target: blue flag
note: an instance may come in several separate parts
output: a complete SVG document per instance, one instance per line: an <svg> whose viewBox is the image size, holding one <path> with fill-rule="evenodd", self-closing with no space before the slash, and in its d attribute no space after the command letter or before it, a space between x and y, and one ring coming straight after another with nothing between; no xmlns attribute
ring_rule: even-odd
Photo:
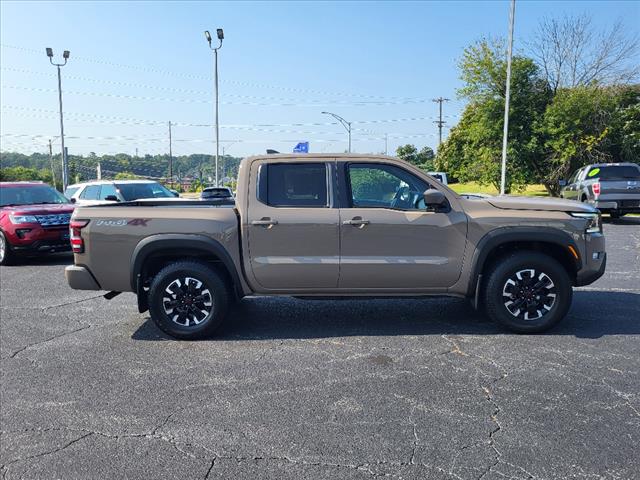
<svg viewBox="0 0 640 480"><path fill-rule="evenodd" d="M309 153L309 142L301 142L297 144L293 150L294 153Z"/></svg>

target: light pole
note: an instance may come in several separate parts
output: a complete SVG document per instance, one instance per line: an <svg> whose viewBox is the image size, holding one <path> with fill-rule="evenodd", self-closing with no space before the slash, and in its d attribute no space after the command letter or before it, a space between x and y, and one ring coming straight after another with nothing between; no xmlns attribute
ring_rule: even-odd
<svg viewBox="0 0 640 480"><path fill-rule="evenodd" d="M320 113L330 115L332 116L338 120L347 131L348 133L348 152L351 153L351 122L347 122L344 118L336 114L329 112L324 111Z"/></svg>
<svg viewBox="0 0 640 480"><path fill-rule="evenodd" d="M216 144L215 167L215 185L219 187L218 178L218 169L219 147L219 119L218 96L219 98L218 89L218 50L221 48L224 37L223 29L219 28L216 30L219 43L218 47L212 47L212 38L209 31L205 31L205 36L208 42L210 49L214 51L214 73L215 95L215 130Z"/></svg>
<svg viewBox="0 0 640 480"><path fill-rule="evenodd" d="M53 63L53 52L51 48L46 48L46 53L49 58L51 64L57 67L58 82L59 104L61 140L62 164L62 184L63 192L65 191L68 185L68 166L64 141L63 113L61 83L61 73L60 68L66 65L70 52L66 49L63 54L64 63Z"/></svg>
<svg viewBox="0 0 640 480"><path fill-rule="evenodd" d="M507 58L506 87L503 132L502 158L501 171L501 185L500 194L504 196L506 185L506 173L507 151L507 142L509 117L510 91L512 58L513 36L515 13L515 0L511 0L509 24L509 34Z"/></svg>

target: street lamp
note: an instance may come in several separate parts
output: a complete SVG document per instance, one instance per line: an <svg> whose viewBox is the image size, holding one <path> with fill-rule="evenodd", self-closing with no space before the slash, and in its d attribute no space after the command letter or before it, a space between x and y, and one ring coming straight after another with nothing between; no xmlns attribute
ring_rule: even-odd
<svg viewBox="0 0 640 480"><path fill-rule="evenodd" d="M351 153L351 122L347 122L345 119L338 115L333 113L324 111L320 113L330 115L332 116L338 120L347 131L348 133L348 152Z"/></svg>
<svg viewBox="0 0 640 480"><path fill-rule="evenodd" d="M215 185L219 187L218 178L219 143L219 119L218 96L219 98L218 89L218 50L221 48L224 37L223 29L219 28L216 32L219 43L218 47L212 47L212 38L209 31L205 31L205 36L211 50L214 50L214 73L215 95L215 130L216 144L215 167Z"/></svg>
<svg viewBox="0 0 640 480"><path fill-rule="evenodd" d="M53 50L50 48L46 48L46 53L49 58L51 64L57 67L58 82L59 104L61 140L62 164L62 174L63 192L68 187L68 165L64 141L63 113L61 83L61 73L60 68L66 64L71 53L66 49L63 54L64 63L54 63L53 58Z"/></svg>

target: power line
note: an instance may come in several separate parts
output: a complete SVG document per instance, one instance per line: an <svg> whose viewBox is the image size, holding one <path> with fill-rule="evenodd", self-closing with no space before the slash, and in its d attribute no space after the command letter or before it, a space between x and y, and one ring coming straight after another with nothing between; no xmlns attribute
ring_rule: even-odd
<svg viewBox="0 0 640 480"><path fill-rule="evenodd" d="M331 92L320 90L281 86L242 81L230 80L222 80L221 83L252 88L272 89L303 94L315 94L324 96L345 97L390 101L406 99L408 97L384 96L347 92ZM139 65L130 65L74 55L74 60L81 61L114 67L137 70L149 73L158 74L175 77L204 80L208 82L212 80L211 76L187 74L183 73L178 70L169 70L153 67L143 67ZM4 48L13 49L33 54L41 55L41 50L6 44L0 44L0 47Z"/></svg>

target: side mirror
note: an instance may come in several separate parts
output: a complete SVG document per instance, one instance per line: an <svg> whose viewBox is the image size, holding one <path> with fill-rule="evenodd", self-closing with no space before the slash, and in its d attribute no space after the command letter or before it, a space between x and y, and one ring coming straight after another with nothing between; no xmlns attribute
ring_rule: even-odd
<svg viewBox="0 0 640 480"><path fill-rule="evenodd" d="M558 185L561 187L565 187L567 185L567 181L563 179L561 179L558 181Z"/></svg>
<svg viewBox="0 0 640 480"><path fill-rule="evenodd" d="M424 201L427 208L432 207L436 208L441 206L445 203L446 199L444 194L438 190L434 189L427 189L423 194Z"/></svg>
<svg viewBox="0 0 640 480"><path fill-rule="evenodd" d="M73 197L71 199L70 197L70 202L72 203L76 203L77 201L77 199Z"/></svg>
<svg viewBox="0 0 640 480"><path fill-rule="evenodd" d="M113 195L108 195L103 199L106 201L120 202L117 196Z"/></svg>

